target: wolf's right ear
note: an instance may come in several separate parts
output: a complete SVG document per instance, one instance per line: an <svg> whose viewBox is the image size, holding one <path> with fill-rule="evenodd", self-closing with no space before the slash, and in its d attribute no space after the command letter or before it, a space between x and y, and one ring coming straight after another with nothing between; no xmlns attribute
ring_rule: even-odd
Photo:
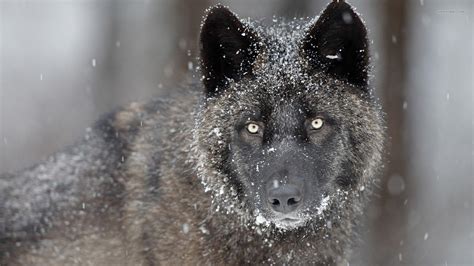
<svg viewBox="0 0 474 266"><path fill-rule="evenodd" d="M352 7L342 0L334 0L327 7L316 22L311 25L307 34L302 43L302 49L304 56L309 59L310 67L314 70L322 70L329 74L339 78L344 79L354 84L366 87L368 78L368 59L369 55L368 48L367 32L364 24Z"/></svg>
<svg viewBox="0 0 474 266"><path fill-rule="evenodd" d="M201 59L201 66L203 73L203 82L208 96L213 96L228 85L229 79L236 81L247 75L251 75L252 71L252 65L255 60L258 51L259 39L256 33L247 25L243 23L228 9L220 4L211 8L208 12L201 29L200 39Z"/></svg>

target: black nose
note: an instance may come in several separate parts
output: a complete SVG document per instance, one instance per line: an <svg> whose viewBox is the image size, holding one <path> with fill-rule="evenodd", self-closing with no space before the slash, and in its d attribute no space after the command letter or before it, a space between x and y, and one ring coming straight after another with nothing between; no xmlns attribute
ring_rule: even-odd
<svg viewBox="0 0 474 266"><path fill-rule="evenodd" d="M297 209L301 205L302 199L302 195L301 190L297 187L293 185L288 184L286 185L282 185L276 188L274 188L268 191L268 201L270 206L274 211L282 213L289 213Z"/></svg>

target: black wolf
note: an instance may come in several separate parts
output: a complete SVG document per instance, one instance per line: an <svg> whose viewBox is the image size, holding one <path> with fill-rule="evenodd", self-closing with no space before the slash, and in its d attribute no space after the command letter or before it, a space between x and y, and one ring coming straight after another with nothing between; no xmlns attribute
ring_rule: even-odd
<svg viewBox="0 0 474 266"><path fill-rule="evenodd" d="M368 44L365 26L353 9L344 1L335 1L314 21L299 20L277 23L268 27L240 19L220 4L208 10L200 32L202 84L175 90L171 99L132 104L103 118L89 130L83 140L33 167L17 173L3 175L0 181L0 265L51 265L78 264L108 265L255 264L342 264L348 260L355 222L362 211L382 163L382 150L384 139L382 113L368 85Z"/></svg>

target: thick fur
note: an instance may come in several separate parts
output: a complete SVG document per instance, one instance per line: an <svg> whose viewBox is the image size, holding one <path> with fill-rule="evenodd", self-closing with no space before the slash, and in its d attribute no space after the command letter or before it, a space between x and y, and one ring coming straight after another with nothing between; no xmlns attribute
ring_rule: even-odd
<svg viewBox="0 0 474 266"><path fill-rule="evenodd" d="M0 176L0 265L170 265L313 264L344 264L349 258L354 226L364 207L382 163L383 129L382 113L367 84L368 51L365 27L351 7L340 0L329 5L319 19L314 21L299 20L266 27L242 21L224 7L218 6L209 11L201 32L203 84L177 89L172 97L165 101L156 100L145 103L134 103L103 118L88 130L84 140L38 165L21 172ZM283 228L274 223L275 216L264 203L263 181L270 170L292 163L313 181L309 186L308 207L296 213L305 223L293 227ZM249 111L266 125L267 133L260 142L243 138L239 124ZM321 113L326 119L325 129L300 138L293 130L303 128L304 120ZM341 24L342 15L347 25ZM355 27L355 32L345 27Z"/></svg>

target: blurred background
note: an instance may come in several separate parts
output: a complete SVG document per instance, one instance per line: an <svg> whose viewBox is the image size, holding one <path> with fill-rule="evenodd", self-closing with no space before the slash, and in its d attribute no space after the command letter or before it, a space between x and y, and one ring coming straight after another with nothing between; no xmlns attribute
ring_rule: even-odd
<svg viewBox="0 0 474 266"><path fill-rule="evenodd" d="M473 0L351 0L368 25L372 49L372 83L385 110L388 129L387 160L379 191L371 202L351 264L364 265L474 265L474 256L473 113L474 68L473 63ZM217 2L213 0L137 0L133 1L79 0L52 0L20 1L0 0L0 172L17 170L36 162L80 138L88 126L102 114L126 102L163 95L192 78L196 64L198 33L204 10ZM252 17L270 25L273 16L289 18L318 15L330 0L221 0L243 18Z"/></svg>

